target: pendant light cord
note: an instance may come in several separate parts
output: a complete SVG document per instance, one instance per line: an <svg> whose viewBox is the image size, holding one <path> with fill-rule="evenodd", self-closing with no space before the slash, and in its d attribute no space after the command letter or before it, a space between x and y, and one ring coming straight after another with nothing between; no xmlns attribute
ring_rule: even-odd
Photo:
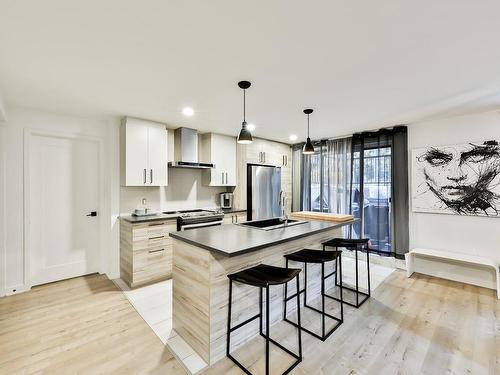
<svg viewBox="0 0 500 375"><path fill-rule="evenodd" d="M243 116L244 114L244 122L246 122L246 116L245 118L246 112L246 96L245 98L246 89L243 89L244 95L243 94L244 100L243 107L244 111Z"/></svg>
<svg viewBox="0 0 500 375"><path fill-rule="evenodd" d="M307 114L307 137L310 138L309 131L309 114Z"/></svg>

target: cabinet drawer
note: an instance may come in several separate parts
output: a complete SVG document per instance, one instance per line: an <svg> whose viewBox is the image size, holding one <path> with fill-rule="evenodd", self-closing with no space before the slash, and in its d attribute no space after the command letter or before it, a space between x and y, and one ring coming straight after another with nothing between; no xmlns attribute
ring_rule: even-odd
<svg viewBox="0 0 500 375"><path fill-rule="evenodd" d="M165 278L171 275L172 263L172 245L135 251L133 257L133 281L134 285L141 283L146 283L161 278Z"/></svg>
<svg viewBox="0 0 500 375"><path fill-rule="evenodd" d="M161 235L152 237L142 240L134 241L132 245L132 249L135 253L135 251L144 250L148 249L166 247L172 245L172 240L167 233L166 235Z"/></svg>
<svg viewBox="0 0 500 375"><path fill-rule="evenodd" d="M137 225L134 225L132 232L132 242L148 240L151 238L163 236L168 237L168 233L171 232L176 231L177 227L176 223L168 222L155 222L153 223Z"/></svg>

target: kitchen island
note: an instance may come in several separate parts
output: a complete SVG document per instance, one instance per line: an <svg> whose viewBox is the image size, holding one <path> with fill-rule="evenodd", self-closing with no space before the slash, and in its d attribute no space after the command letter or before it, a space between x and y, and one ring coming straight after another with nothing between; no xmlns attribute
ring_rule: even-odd
<svg viewBox="0 0 500 375"><path fill-rule="evenodd" d="M353 224L355 220L338 223L322 221L310 221L296 225L270 230L265 230L233 224L169 233L173 240L173 328L210 366L225 356L226 345L228 294L228 280L227 275L259 264L285 266L284 255L306 248L321 249L321 242L337 237L343 237L343 227ZM236 284L233 288L232 321L234 325L257 313L259 308L259 295L258 288ZM283 286L271 287L270 296L270 323L273 324L283 319ZM258 320L232 333L232 350L238 347L258 334ZM308 269L308 301L319 294L319 269L311 265ZM295 264L291 267L300 267Z"/></svg>

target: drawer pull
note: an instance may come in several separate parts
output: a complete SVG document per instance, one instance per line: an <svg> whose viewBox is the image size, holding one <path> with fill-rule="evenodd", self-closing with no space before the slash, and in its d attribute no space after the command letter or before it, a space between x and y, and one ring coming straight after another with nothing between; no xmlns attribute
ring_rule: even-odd
<svg viewBox="0 0 500 375"><path fill-rule="evenodd" d="M165 238L165 236L158 236L154 237L150 237L149 240L152 240Z"/></svg>
<svg viewBox="0 0 500 375"><path fill-rule="evenodd" d="M163 247L162 249L152 250L147 251L151 254L152 253L160 252L165 250Z"/></svg>
<svg viewBox="0 0 500 375"><path fill-rule="evenodd" d="M163 223L150 223L152 224L148 224L148 226L160 226L165 224Z"/></svg>

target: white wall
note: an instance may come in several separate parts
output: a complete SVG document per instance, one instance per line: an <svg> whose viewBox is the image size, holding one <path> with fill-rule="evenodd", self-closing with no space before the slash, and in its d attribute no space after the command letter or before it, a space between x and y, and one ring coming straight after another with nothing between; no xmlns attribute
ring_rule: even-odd
<svg viewBox="0 0 500 375"><path fill-rule="evenodd" d="M5 217L5 161L5 124L0 118L0 296L5 295L5 250L6 241L5 240Z"/></svg>
<svg viewBox="0 0 500 375"><path fill-rule="evenodd" d="M0 184L3 178L5 183L4 230L3 234L5 262L1 270L3 277L6 292L21 291L26 287L24 269L23 209L23 135L26 128L73 132L102 138L104 152L102 164L105 185L103 194L105 210L102 214L106 217L106 229L101 244L108 251L108 255L103 261L103 270L111 278L119 277L119 232L117 219L119 212L119 190L118 121L112 119L104 120L80 118L71 116L54 114L28 109L8 107L9 116L8 120L0 130L1 139L4 151L4 167L0 172Z"/></svg>
<svg viewBox="0 0 500 375"><path fill-rule="evenodd" d="M119 218L120 212L128 214L140 204L143 197L147 198L149 207L159 210L167 210L215 207L218 203L218 194L226 189L202 186L201 170L169 169L169 186L160 188L144 187L120 187L119 132L119 118L101 119L84 118L10 106L8 121L0 121L0 295L24 291L28 285L29 275L25 275L24 260L24 221L23 212L24 206L23 149L25 128L76 133L100 138L103 142L104 154L102 165L104 180L104 213L104 236L100 243L104 250L102 270L111 278L119 278Z"/></svg>
<svg viewBox="0 0 500 375"><path fill-rule="evenodd" d="M2 94L0 91L0 123L6 121L6 114L5 103L2 96Z"/></svg>
<svg viewBox="0 0 500 375"><path fill-rule="evenodd" d="M478 217L439 214L419 213L412 212L410 207L410 248L420 247L434 249L440 249L488 257L500 261L500 218ZM500 140L500 115L498 111L489 112L443 119L412 124L409 127L409 149L426 146L445 145L472 142L482 142L488 140Z"/></svg>

